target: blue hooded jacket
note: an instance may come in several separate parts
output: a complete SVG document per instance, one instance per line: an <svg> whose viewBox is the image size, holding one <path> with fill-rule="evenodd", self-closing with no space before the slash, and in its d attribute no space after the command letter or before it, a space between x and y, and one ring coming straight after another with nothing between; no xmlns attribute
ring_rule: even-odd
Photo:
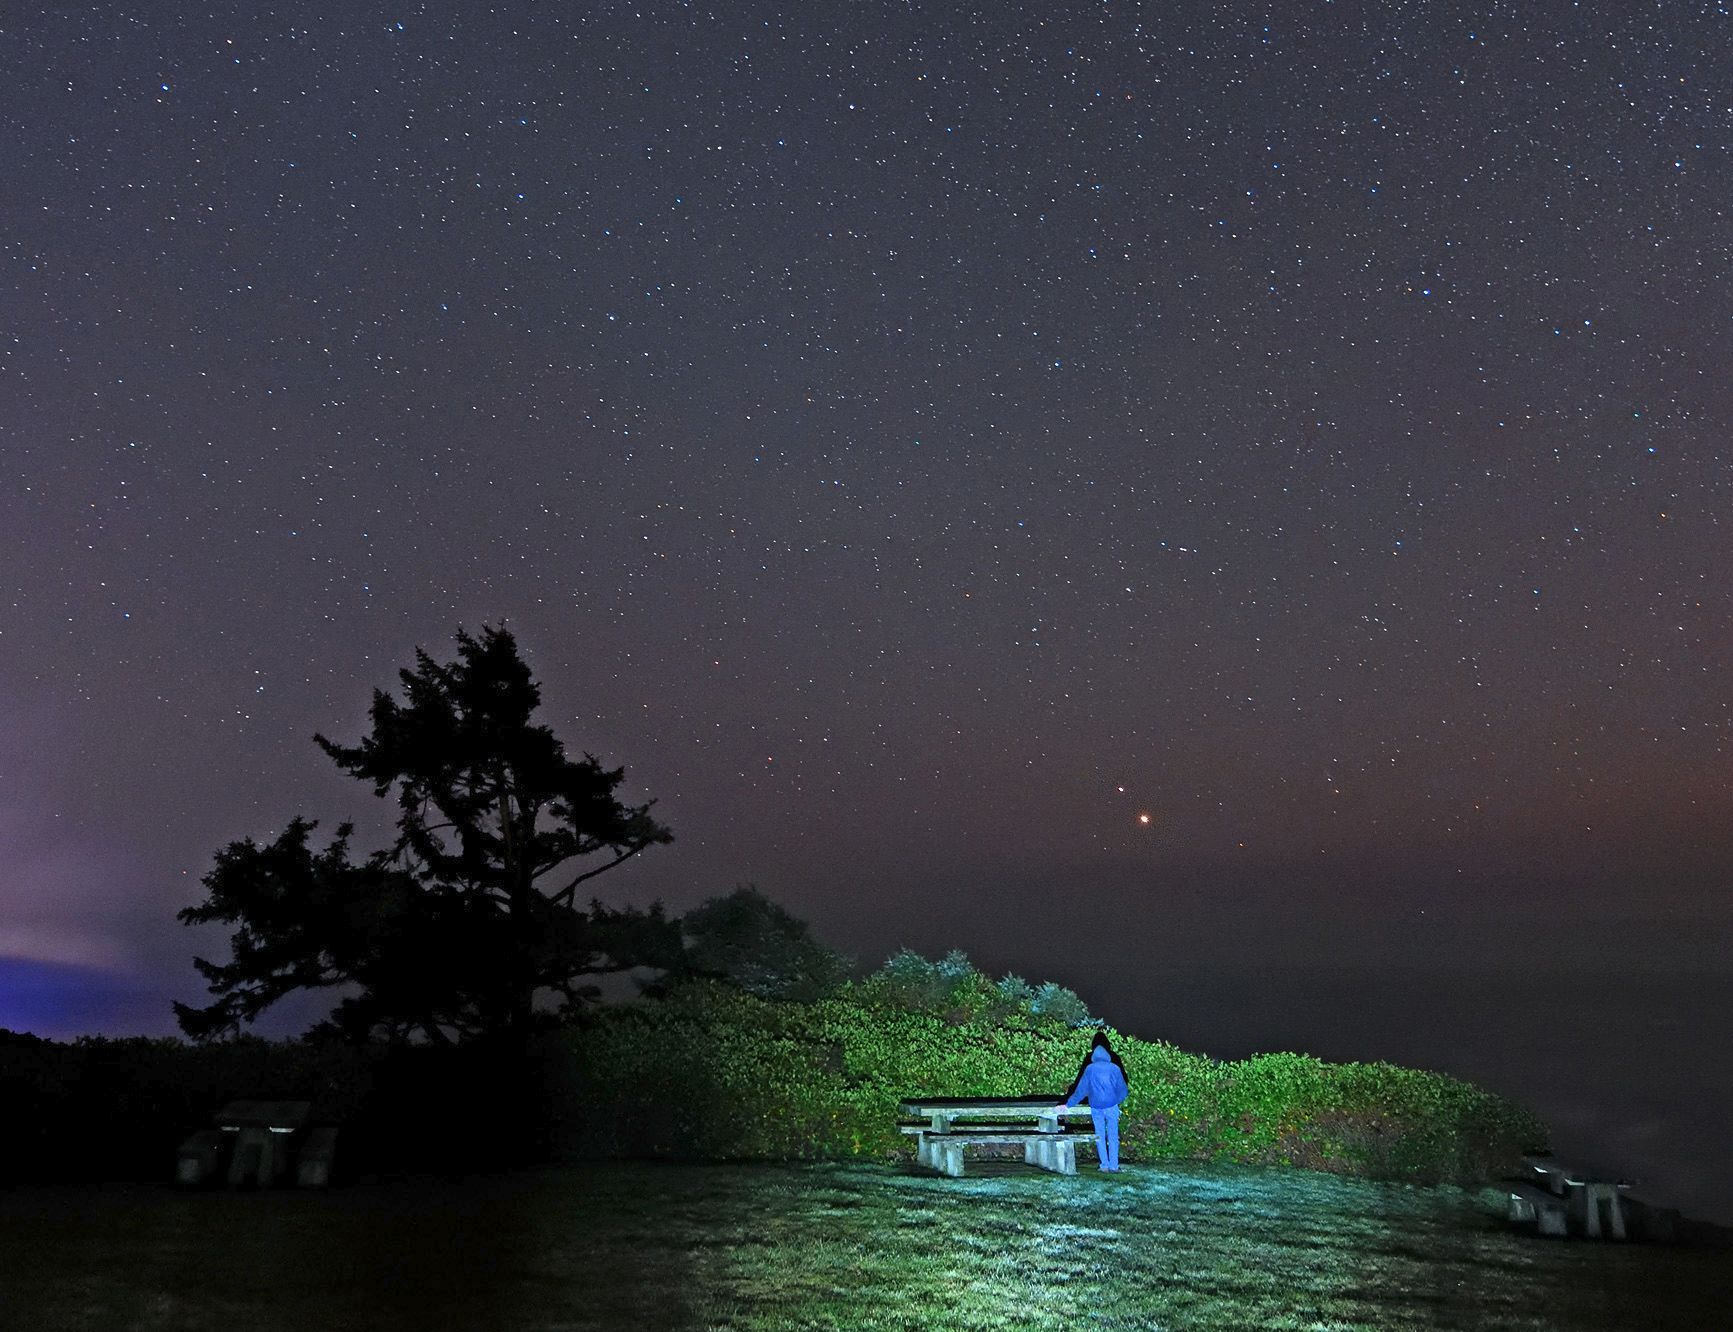
<svg viewBox="0 0 1733 1332"><path fill-rule="evenodd" d="M1074 1106L1086 1098L1091 1109L1104 1109L1119 1106L1129 1093L1125 1076L1113 1062L1104 1046L1094 1047L1091 1059L1066 1102L1067 1106Z"/></svg>

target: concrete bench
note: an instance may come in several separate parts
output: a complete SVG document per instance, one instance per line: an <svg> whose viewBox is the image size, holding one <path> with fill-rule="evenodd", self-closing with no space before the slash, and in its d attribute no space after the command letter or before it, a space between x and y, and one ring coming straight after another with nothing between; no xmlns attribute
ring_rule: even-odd
<svg viewBox="0 0 1733 1332"><path fill-rule="evenodd" d="M1025 1163L1063 1174L1076 1174L1076 1142L1085 1135L1058 1131L1003 1129L954 1130L937 1134L923 1126L900 1126L900 1132L917 1136L917 1161L952 1178L964 1175L962 1149L969 1144L1023 1144Z"/></svg>
<svg viewBox="0 0 1733 1332"><path fill-rule="evenodd" d="M1510 1222L1519 1224L1536 1223L1540 1234L1563 1237L1568 1234L1568 1204L1564 1198L1528 1182L1515 1182L1507 1185Z"/></svg>
<svg viewBox="0 0 1733 1332"><path fill-rule="evenodd" d="M1060 1174L1076 1174L1076 1142L1085 1134L1066 1132L1062 1120L1076 1115L1089 1116L1088 1108L1080 1106L1057 1111L1061 1096L997 1098L910 1098L899 1104L903 1115L926 1118L925 1124L899 1126L901 1132L917 1136L917 1162L952 1178L964 1175L963 1148L970 1144L1023 1144L1025 1163Z"/></svg>

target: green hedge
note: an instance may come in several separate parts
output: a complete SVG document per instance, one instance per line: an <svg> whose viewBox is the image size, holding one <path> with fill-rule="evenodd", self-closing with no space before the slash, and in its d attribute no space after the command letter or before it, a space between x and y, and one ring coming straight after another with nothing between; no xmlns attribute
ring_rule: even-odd
<svg viewBox="0 0 1733 1332"><path fill-rule="evenodd" d="M1067 1093L1095 1031L1032 1019L956 1020L864 1000L859 986L813 1004L769 1002L719 986L693 985L656 1004L606 1009L552 1040L557 1054L546 1061L553 1148L564 1156L633 1155L711 1159L905 1157L913 1154L909 1139L897 1131L897 1101L908 1095L980 1096ZM1461 1080L1388 1064L1329 1064L1301 1054L1268 1054L1226 1063L1102 1027L1125 1064L1132 1090L1121 1116L1124 1160L1230 1160L1418 1180L1480 1181L1514 1169L1522 1151L1544 1147L1546 1128L1529 1113Z"/></svg>

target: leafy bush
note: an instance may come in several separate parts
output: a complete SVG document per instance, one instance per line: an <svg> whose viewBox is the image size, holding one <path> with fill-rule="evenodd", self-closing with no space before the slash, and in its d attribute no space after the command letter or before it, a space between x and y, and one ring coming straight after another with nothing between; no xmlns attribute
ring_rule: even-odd
<svg viewBox="0 0 1733 1332"><path fill-rule="evenodd" d="M1042 983L1029 1003L1029 1009L1033 1015L1073 1027L1101 1024L1092 1018L1080 997L1070 989L1050 981Z"/></svg>
<svg viewBox="0 0 1733 1332"><path fill-rule="evenodd" d="M1008 975L996 983L976 969L962 950L953 950L937 961L930 961L906 948L899 951L853 992L863 1004L942 1016L954 1025L985 1021L991 1023L1020 1022L1051 1023L1074 1027L1098 1024L1076 993L1049 980L1036 988L1020 977Z"/></svg>
<svg viewBox="0 0 1733 1332"><path fill-rule="evenodd" d="M627 1155L715 1159L907 1157L913 1146L897 1129L899 1101L908 1096L1066 1095L1079 1073L1093 1034L1026 1011L958 1018L986 991L1000 1002L1027 998L945 965L899 954L888 987L883 973L816 1004L771 1003L706 983L679 987L660 1004L606 1009L550 1040L546 1102L556 1108L552 1139L556 1152L570 1156ZM1230 1064L1103 1028L1125 1065L1132 1090L1122 1115L1122 1157L1129 1162L1165 1159L1229 1160L1415 1180L1481 1181L1517 1167L1520 1152L1544 1145L1546 1129L1527 1112L1460 1080L1386 1064L1331 1065L1301 1054L1269 1054Z"/></svg>

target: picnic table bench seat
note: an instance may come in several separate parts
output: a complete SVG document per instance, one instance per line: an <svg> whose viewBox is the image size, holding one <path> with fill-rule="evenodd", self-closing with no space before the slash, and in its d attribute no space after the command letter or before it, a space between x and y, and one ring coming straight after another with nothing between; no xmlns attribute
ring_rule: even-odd
<svg viewBox="0 0 1733 1332"><path fill-rule="evenodd" d="M313 1103L303 1100L251 1101L238 1099L223 1106L215 1115L215 1126L196 1131L180 1145L175 1180L183 1187L197 1187L225 1177L231 1187L272 1187L287 1175L293 1157L295 1182L302 1187L322 1188L330 1184L337 1132L336 1125L309 1125Z"/></svg>
<svg viewBox="0 0 1733 1332"><path fill-rule="evenodd" d="M917 1162L951 1177L963 1176L963 1148L970 1144L1023 1144L1025 1163L1062 1174L1076 1174L1076 1141L1093 1135L1067 1131L1063 1120L1078 1115L1088 1116L1087 1106L1055 1110L1062 1096L1043 1096L968 1098L910 1097L899 1103L902 1115L926 1122L899 1126L901 1132L917 1136Z"/></svg>
<svg viewBox="0 0 1733 1332"><path fill-rule="evenodd" d="M1535 1223L1540 1234L1562 1237L1568 1235L1567 1206L1566 1200L1548 1190L1524 1181L1514 1181L1506 1185L1509 1201L1509 1219L1516 1224Z"/></svg>

